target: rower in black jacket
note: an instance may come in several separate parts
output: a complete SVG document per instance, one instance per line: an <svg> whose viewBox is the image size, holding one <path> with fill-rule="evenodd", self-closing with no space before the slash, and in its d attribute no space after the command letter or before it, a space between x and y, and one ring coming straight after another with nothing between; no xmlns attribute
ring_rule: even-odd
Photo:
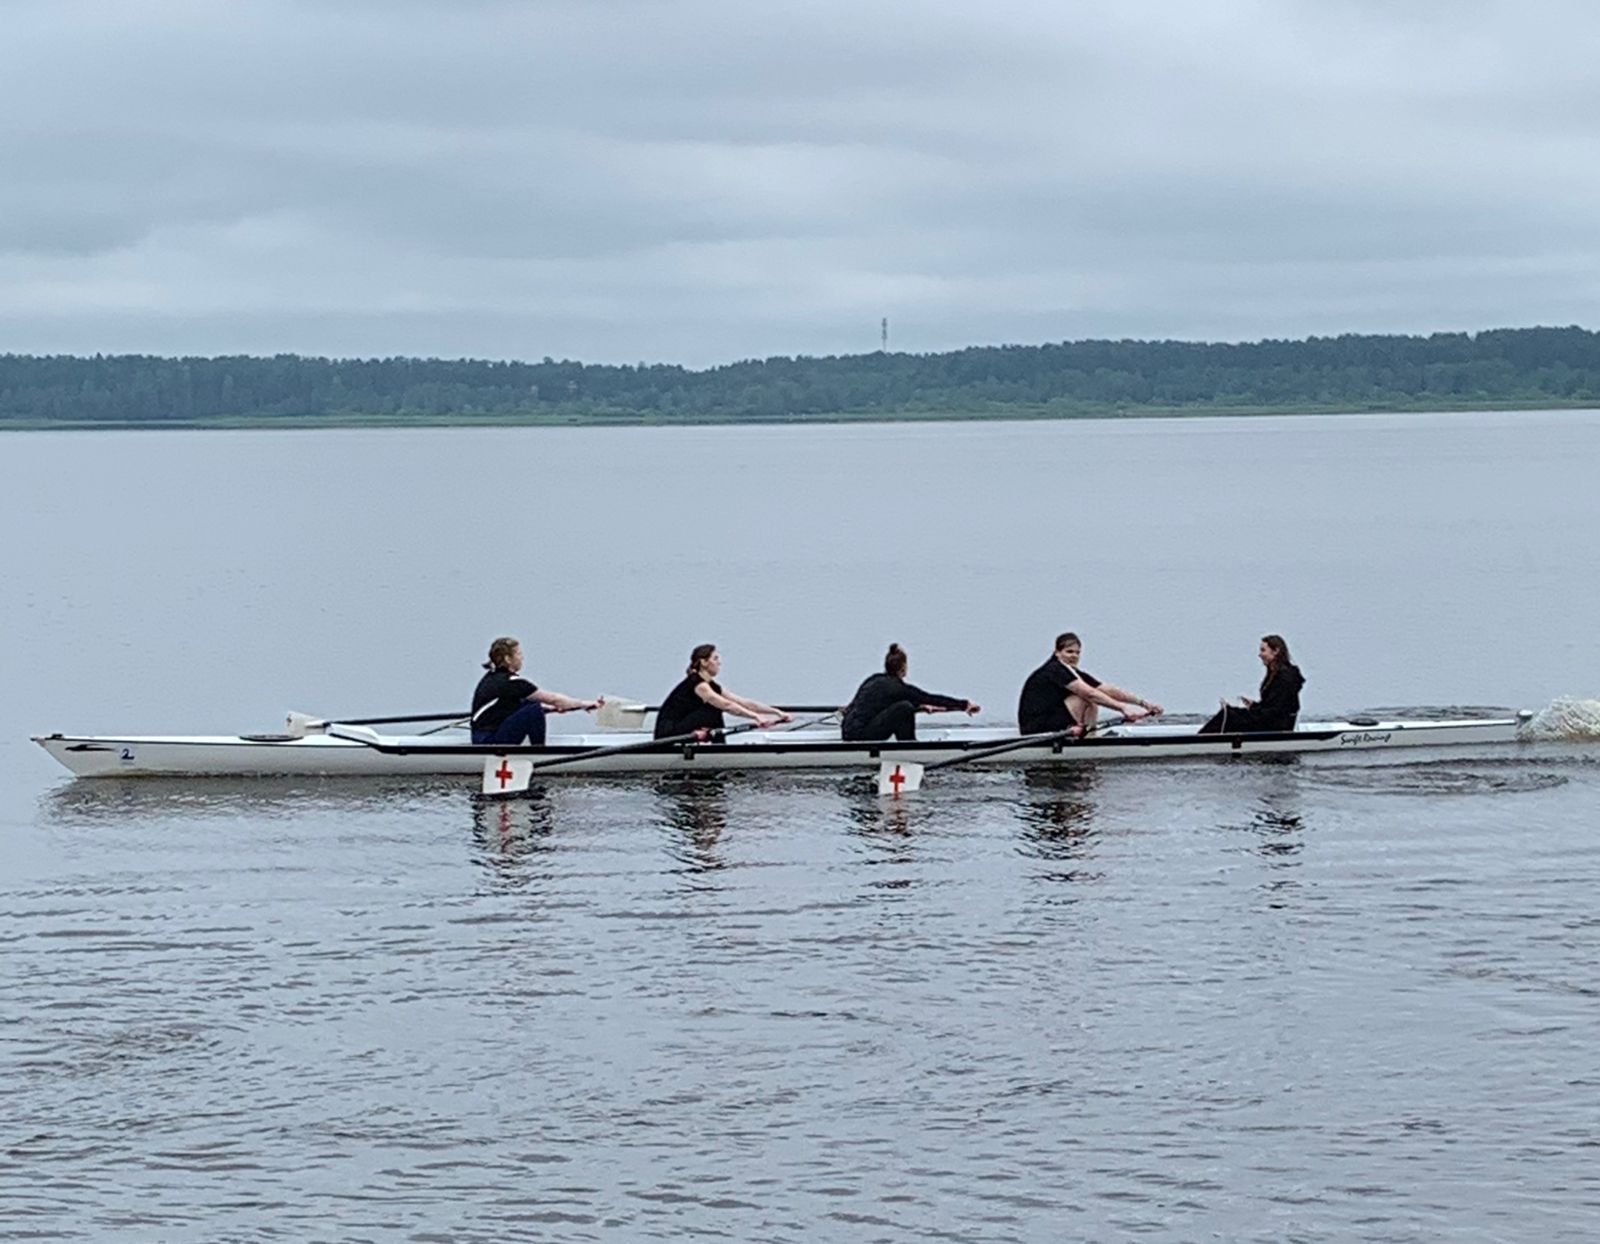
<svg viewBox="0 0 1600 1244"><path fill-rule="evenodd" d="M1280 635L1270 634L1261 639L1258 655L1266 669L1258 694L1259 700L1244 698L1238 706L1230 705L1224 699L1221 709L1200 728L1201 734L1222 733L1285 732L1294 730L1300 708L1299 693L1306 680L1292 660L1285 640Z"/></svg>
<svg viewBox="0 0 1600 1244"><path fill-rule="evenodd" d="M980 712L980 706L968 700L928 692L905 681L908 654L896 644L891 644L885 658L883 673L869 676L860 686L844 712L841 727L842 738L847 741L913 740L915 736L915 714L919 711L963 711L971 715Z"/></svg>

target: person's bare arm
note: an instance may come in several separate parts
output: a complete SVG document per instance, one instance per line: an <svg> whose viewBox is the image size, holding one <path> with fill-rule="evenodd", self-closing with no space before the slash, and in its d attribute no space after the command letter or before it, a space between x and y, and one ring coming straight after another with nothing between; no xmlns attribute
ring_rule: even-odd
<svg viewBox="0 0 1600 1244"><path fill-rule="evenodd" d="M528 698L541 704L557 713L563 713L576 710L595 711L603 704L603 697L590 700L583 700L550 690L541 689L536 691Z"/></svg>
<svg viewBox="0 0 1600 1244"><path fill-rule="evenodd" d="M697 695L706 703L722 711L753 720L760 725L771 719L790 720L787 715L758 702L726 692L719 694L703 681L695 690Z"/></svg>
<svg viewBox="0 0 1600 1244"><path fill-rule="evenodd" d="M754 714L758 720L765 718L774 719L781 722L786 722L792 720L791 714L752 698L724 693L728 698L741 706L750 713Z"/></svg>
<svg viewBox="0 0 1600 1244"><path fill-rule="evenodd" d="M1152 715L1161 715L1164 711L1163 707L1157 703L1145 700L1132 692L1114 685L1103 682L1099 690L1108 693L1114 700L1119 701L1124 705L1133 705L1145 710ZM1104 705L1104 701L1095 701Z"/></svg>

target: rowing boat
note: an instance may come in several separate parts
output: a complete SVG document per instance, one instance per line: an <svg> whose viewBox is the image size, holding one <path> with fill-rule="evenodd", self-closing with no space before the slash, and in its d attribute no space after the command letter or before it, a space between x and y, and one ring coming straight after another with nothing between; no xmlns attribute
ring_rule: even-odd
<svg viewBox="0 0 1600 1244"><path fill-rule="evenodd" d="M653 747L649 734L616 732L562 735L539 747L470 744L463 735L384 734L366 725L320 721L305 733L222 736L35 736L33 740L77 777L244 776L292 775L383 776L482 775L487 757L510 755L564 763L540 766L539 776L765 770L870 770L887 759L931 766L1018 739L1015 729L965 726L928 730L912 742L845 742L834 728L754 730L724 741ZM1140 760L1212 758L1270 754L1373 753L1407 749L1517 743L1532 714L1525 711L1513 717L1442 720L1383 720L1363 718L1306 723L1282 733L1197 735L1190 726L1155 724L1109 726L1088 738L1007 749L991 758L974 757L977 765L1069 765Z"/></svg>

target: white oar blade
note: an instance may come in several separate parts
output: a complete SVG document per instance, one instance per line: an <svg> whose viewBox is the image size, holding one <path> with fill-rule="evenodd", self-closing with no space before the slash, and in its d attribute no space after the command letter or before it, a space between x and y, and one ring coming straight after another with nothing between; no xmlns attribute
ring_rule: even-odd
<svg viewBox="0 0 1600 1244"><path fill-rule="evenodd" d="M483 775L482 793L486 795L508 795L526 791L530 784L534 761L531 757L515 757L491 755L486 757Z"/></svg>
<svg viewBox="0 0 1600 1244"><path fill-rule="evenodd" d="M595 719L598 726L602 729L639 730L644 724L648 710L645 704L607 695L603 697L604 702L596 712Z"/></svg>
<svg viewBox="0 0 1600 1244"><path fill-rule="evenodd" d="M326 724L323 732L328 736L375 747L382 743L382 737L373 729L365 726L334 722Z"/></svg>
<svg viewBox="0 0 1600 1244"><path fill-rule="evenodd" d="M302 738L309 734L324 732L326 723L320 718L307 714L295 711L289 711L286 718L286 731L291 737Z"/></svg>
<svg viewBox="0 0 1600 1244"><path fill-rule="evenodd" d="M898 798L905 794L914 792L920 788L924 766L913 762L895 762L885 761L881 763L878 778L878 790L880 795Z"/></svg>

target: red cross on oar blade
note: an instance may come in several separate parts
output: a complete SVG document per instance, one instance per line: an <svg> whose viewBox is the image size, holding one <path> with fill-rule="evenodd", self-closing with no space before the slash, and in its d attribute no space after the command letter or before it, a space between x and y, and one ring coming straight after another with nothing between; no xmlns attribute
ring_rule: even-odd
<svg viewBox="0 0 1600 1244"><path fill-rule="evenodd" d="M897 799L901 796L901 789L907 779L900 765L896 764L888 780L893 788L893 797Z"/></svg>
<svg viewBox="0 0 1600 1244"><path fill-rule="evenodd" d="M495 771L495 775L500 781L500 786L502 791L512 779L514 775L509 765L508 759L502 758L502 764L500 768Z"/></svg>

